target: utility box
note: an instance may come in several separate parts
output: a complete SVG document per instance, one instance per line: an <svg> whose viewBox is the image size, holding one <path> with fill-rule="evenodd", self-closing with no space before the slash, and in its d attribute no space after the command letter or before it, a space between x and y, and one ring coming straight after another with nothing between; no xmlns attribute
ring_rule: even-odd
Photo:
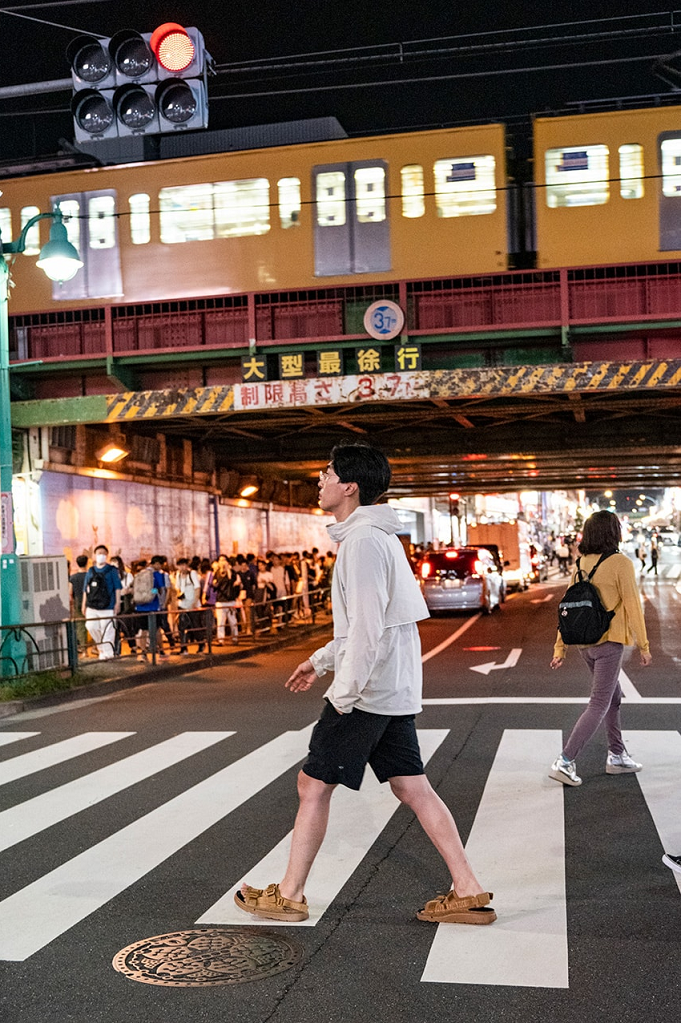
<svg viewBox="0 0 681 1023"><path fill-rule="evenodd" d="M65 667L68 663L66 626L59 623L70 617L68 568L65 556L23 556L19 558L21 586L21 624L25 627L24 638L26 642L26 671L35 671Z"/></svg>

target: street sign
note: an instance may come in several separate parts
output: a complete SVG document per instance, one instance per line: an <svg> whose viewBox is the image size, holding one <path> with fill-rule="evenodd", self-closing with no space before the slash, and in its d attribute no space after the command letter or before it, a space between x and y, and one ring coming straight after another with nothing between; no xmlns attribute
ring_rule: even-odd
<svg viewBox="0 0 681 1023"><path fill-rule="evenodd" d="M389 300L380 300L371 304L366 311L364 317L364 328L371 337L377 340L389 340L397 336L402 330L405 320L404 313L398 304Z"/></svg>
<svg viewBox="0 0 681 1023"><path fill-rule="evenodd" d="M14 549L13 519L12 510L12 496L11 492L5 492L0 495L1 540L0 553L4 555L13 553Z"/></svg>

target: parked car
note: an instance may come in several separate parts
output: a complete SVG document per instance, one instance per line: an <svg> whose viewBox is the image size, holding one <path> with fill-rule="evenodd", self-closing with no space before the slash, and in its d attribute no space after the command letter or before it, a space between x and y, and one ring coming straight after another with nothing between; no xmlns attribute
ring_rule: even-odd
<svg viewBox="0 0 681 1023"><path fill-rule="evenodd" d="M503 582L503 577L492 553L483 547L466 547L462 548L451 548L430 553L424 557L420 567L421 583L425 600L430 612L483 609L487 614L501 605Z"/></svg>

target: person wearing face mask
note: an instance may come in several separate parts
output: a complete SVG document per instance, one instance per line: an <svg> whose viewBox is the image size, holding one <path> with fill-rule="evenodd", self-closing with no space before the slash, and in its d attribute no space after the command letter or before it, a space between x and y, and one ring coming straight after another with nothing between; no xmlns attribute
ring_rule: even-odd
<svg viewBox="0 0 681 1023"><path fill-rule="evenodd" d="M86 628L98 650L99 660L109 660L115 656L116 632L113 619L120 613L121 592L122 586L119 574L113 565L108 564L108 547L99 544L94 550L94 564L88 570L84 584L82 610L86 620Z"/></svg>

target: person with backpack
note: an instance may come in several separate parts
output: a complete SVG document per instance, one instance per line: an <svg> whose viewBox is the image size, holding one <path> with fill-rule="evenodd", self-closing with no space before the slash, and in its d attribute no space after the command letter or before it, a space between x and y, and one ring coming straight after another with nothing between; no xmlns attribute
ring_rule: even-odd
<svg viewBox="0 0 681 1023"><path fill-rule="evenodd" d="M149 644L149 614L161 610L161 602L165 595L165 577L162 571L155 570L154 566L149 566L146 560L139 560L137 564L137 571L133 578L133 599L136 611L138 615L136 640L138 661L146 661ZM164 656L159 650L158 656Z"/></svg>
<svg viewBox="0 0 681 1023"><path fill-rule="evenodd" d="M550 666L554 669L562 668L569 645L576 645L592 676L592 688L588 706L577 721L562 751L549 769L549 777L565 785L580 786L583 780L576 774L576 758L603 721L608 739L608 751L605 769L608 774L616 775L639 772L643 766L631 758L622 741L620 711L622 695L619 680L624 648L636 644L640 653L640 663L644 668L652 662L634 566L629 557L618 551L622 530L617 516L609 511L600 511L591 515L585 524L579 550L580 554L572 575L571 585L561 601L559 609L559 629Z"/></svg>
<svg viewBox="0 0 681 1023"><path fill-rule="evenodd" d="M228 621L230 628L232 643L236 645L239 641L239 631L236 611L242 586L241 578L231 565L226 555L221 554L218 559L218 564L213 576L213 584L216 594L216 600L215 604L217 624L217 636L216 645L223 645L225 641L225 626Z"/></svg>
<svg viewBox="0 0 681 1023"><path fill-rule="evenodd" d="M204 615L200 609L201 593L201 582L198 572L190 568L187 557L182 557L177 560L177 569L172 580L177 596L177 602L179 613L179 619L178 623L181 655L188 655L188 642L190 637L198 643L198 654L204 651L205 639Z"/></svg>
<svg viewBox="0 0 681 1023"><path fill-rule="evenodd" d="M94 551L94 565L88 569L84 582L82 604L82 611L86 621L86 628L97 648L99 661L113 659L115 655L116 633L114 621L120 610L121 590L121 581L116 568L108 563L108 548L104 545L98 545Z"/></svg>

